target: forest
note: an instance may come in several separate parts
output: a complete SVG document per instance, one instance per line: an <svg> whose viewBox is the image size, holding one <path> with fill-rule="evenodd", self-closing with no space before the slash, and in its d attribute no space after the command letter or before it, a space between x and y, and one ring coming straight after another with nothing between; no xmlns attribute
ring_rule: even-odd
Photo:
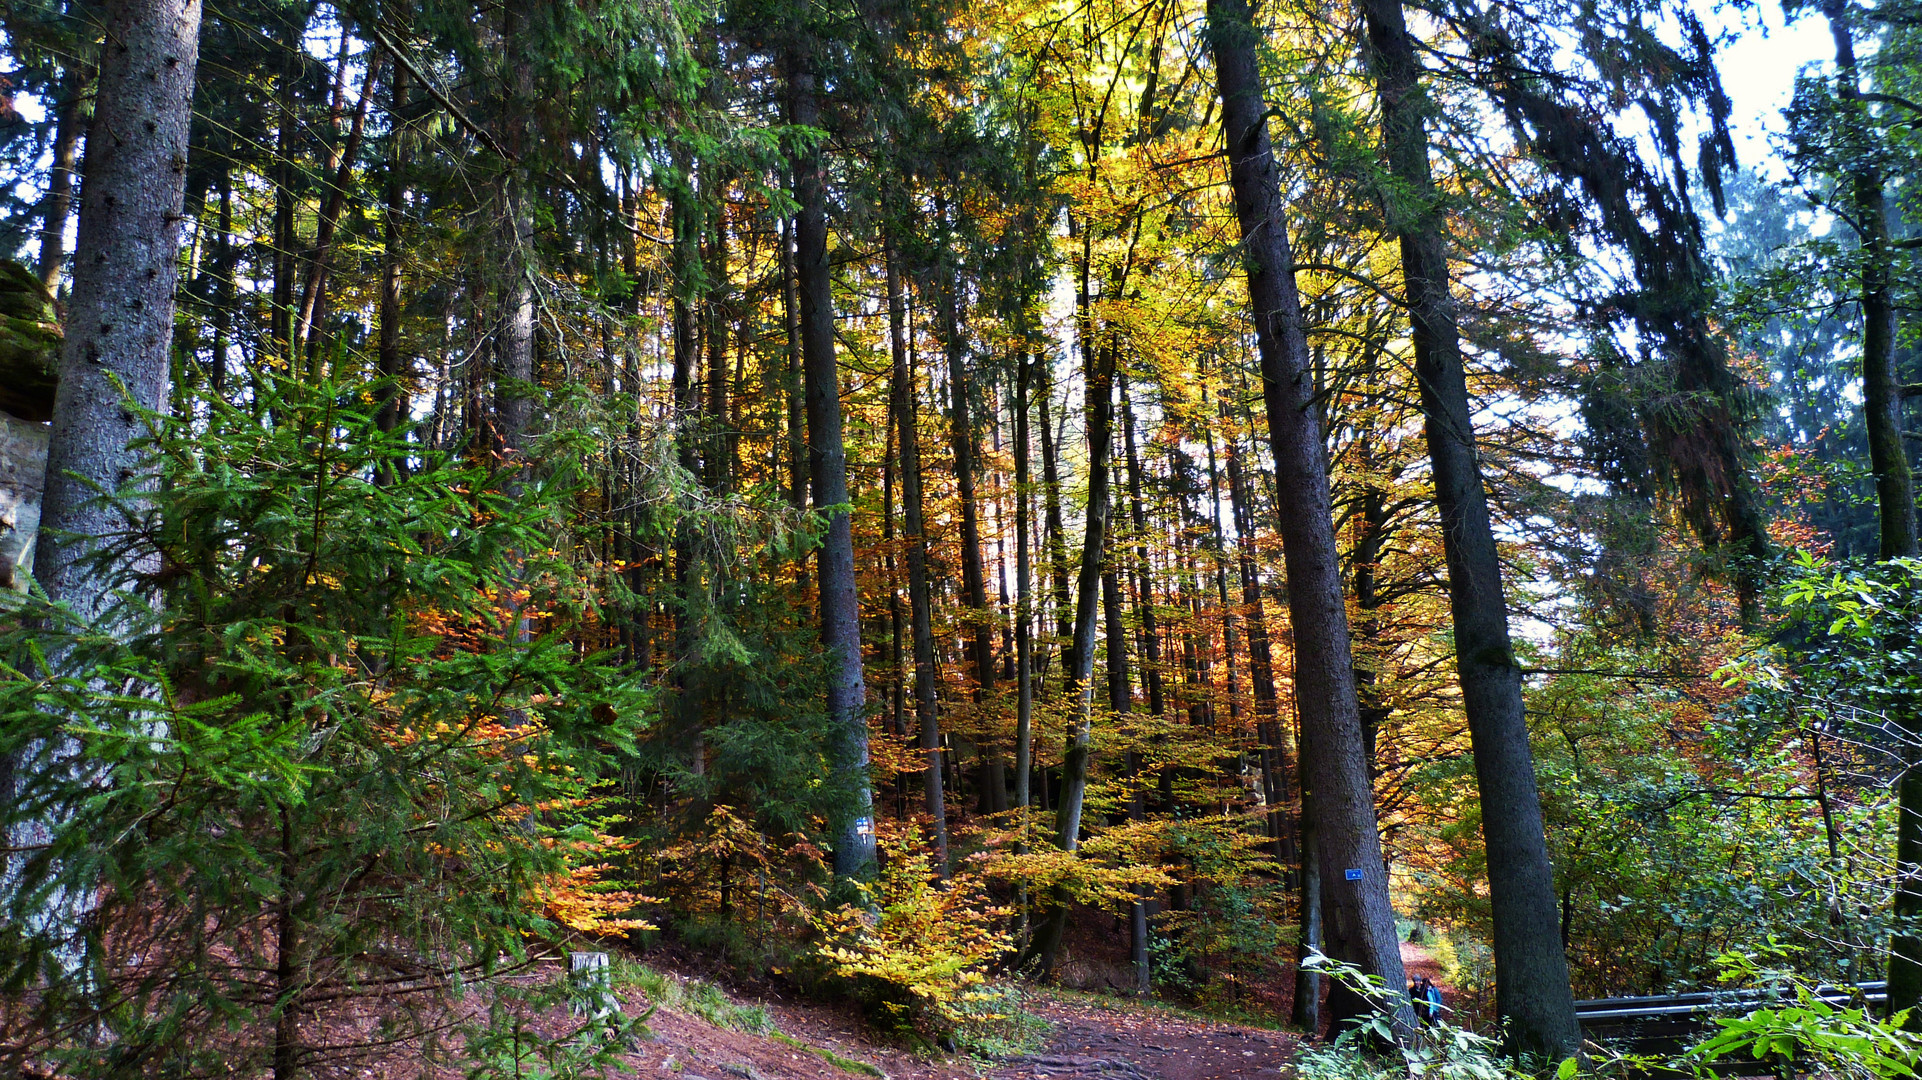
<svg viewBox="0 0 1922 1080"><path fill-rule="evenodd" d="M720 993L671 970L838 1009L907 1060L985 1071L1035 1058L1064 1002L1114 1002L1292 1033L1285 1072L1305 1078L1701 1075L1913 1077L1922 1066L1922 570L1909 402L1922 397L1922 2L1890 0L9 0L0 6L0 865L0 1073L10 1077L632 1076L654 1027ZM1576 1002L1712 990L1745 1004L1659 1065L1585 1033ZM1768 117L1737 110L1735 44L1798 29L1821 43ZM773 1030L812 1076L873 1069ZM1447 986L1445 1011L1408 992L1423 972Z"/></svg>

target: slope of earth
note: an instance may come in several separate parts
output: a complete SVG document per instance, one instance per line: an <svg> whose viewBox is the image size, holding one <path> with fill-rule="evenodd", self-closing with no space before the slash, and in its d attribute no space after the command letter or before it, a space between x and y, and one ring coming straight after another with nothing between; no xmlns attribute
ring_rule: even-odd
<svg viewBox="0 0 1922 1080"><path fill-rule="evenodd" d="M1030 1009L1052 1025L1047 1050L1001 1062L987 1074L994 1080L1234 1080L1279 1077L1293 1054L1296 1038L1284 1033L1215 1022L1147 1004L1042 991L1030 998Z"/></svg>
<svg viewBox="0 0 1922 1080"><path fill-rule="evenodd" d="M694 957L649 953L643 964L617 961L616 997L624 1015L645 1019L647 1036L620 1054L612 1075L684 1080L1080 1080L1235 1080L1280 1077L1295 1045L1293 1035L1217 1022L1160 1006L1070 991L1032 990L1024 993L1025 1008L1048 1024L1043 1048L1003 1060L981 1061L962 1055L927 1057L887 1043L870 1032L854 1006L789 997L768 983L740 985L731 992L694 974L718 974ZM379 1051L341 1056L313 1073L326 1078L414 1077L453 1080L473 1075L448 1057L428 1064L417 1046L389 1044ZM372 1018L338 1014L320 1020L308 1034L313 1043L378 1042ZM562 1007L521 1014L524 1031L550 1039L568 1037L585 1023ZM555 962L508 978L529 988L565 979L564 966ZM498 1063L488 1076L523 1075ZM450 1025L476 1018L470 1005L467 1015L449 1017Z"/></svg>
<svg viewBox="0 0 1922 1080"><path fill-rule="evenodd" d="M1294 1038L1282 1033L1205 1020L1169 1010L1112 999L1042 990L1028 995L1027 1008L1050 1024L1044 1049L998 1062L978 1063L965 1058L929 1059L872 1040L855 1014L840 1006L766 999L742 1007L765 1010L780 1035L764 1036L717 1026L690 1014L660 1011L648 1022L658 1040L644 1047L635 1064L681 1072L683 1078L792 1080L862 1075L857 1071L833 1067L806 1047L825 1049L841 1060L871 1064L892 1080L958 1080L985 1075L990 1080L1237 1080L1280 1077L1293 1052Z"/></svg>

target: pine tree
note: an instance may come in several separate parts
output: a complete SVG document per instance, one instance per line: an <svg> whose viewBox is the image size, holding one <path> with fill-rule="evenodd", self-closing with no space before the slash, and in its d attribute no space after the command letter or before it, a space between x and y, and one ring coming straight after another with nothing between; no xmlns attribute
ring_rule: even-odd
<svg viewBox="0 0 1922 1080"><path fill-rule="evenodd" d="M1258 351L1281 513L1302 733L1301 756L1314 811L1327 954L1399 988L1404 980L1360 724L1344 595L1339 579L1324 447L1316 411L1279 171L1270 145L1254 25L1242 0L1210 0L1208 32L1222 104L1221 119ZM1366 1010L1362 1001L1339 1000L1331 1006L1339 1020ZM1405 1031L1413 1024L1406 1003L1397 1010L1396 1024Z"/></svg>

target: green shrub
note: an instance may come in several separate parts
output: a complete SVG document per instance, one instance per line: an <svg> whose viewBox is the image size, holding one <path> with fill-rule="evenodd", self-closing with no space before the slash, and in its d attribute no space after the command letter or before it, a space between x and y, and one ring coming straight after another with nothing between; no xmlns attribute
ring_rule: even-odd
<svg viewBox="0 0 1922 1080"><path fill-rule="evenodd" d="M96 560L120 599L92 625L36 594L0 632L0 750L21 763L6 826L49 830L47 846L13 863L0 898L0 970L11 988L36 987L32 1008L10 1009L6 1042L68 1075L174 1076L314 1068L351 1049L335 1034L310 1040L301 1021L357 1000L380 1015L376 1041L427 1037L441 1021L438 1003L461 988L529 962L541 943L582 929L619 929L637 898L604 877L619 846L592 778L651 721L651 693L575 635L595 614L595 590L552 537L579 484L563 446L511 498L494 466L429 451L379 427L356 389L261 378L256 412L203 400L190 422L149 415L143 474L117 503L127 523ZM89 920L63 923L43 917L61 894L99 897Z"/></svg>

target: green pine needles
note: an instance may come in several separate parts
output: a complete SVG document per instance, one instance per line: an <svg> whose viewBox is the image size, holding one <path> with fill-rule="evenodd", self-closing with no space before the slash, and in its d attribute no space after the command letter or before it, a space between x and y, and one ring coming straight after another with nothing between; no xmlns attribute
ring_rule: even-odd
<svg viewBox="0 0 1922 1080"><path fill-rule="evenodd" d="M606 878L620 851L595 781L651 721L652 692L592 643L601 635L591 574L556 537L564 509L584 487L564 441L514 484L489 456L436 454L375 424L376 395L367 388L262 378L250 408L203 398L184 420L148 416L147 472L115 496L127 527L99 552L98 572L113 576L119 599L95 626L32 596L0 629L0 748L15 756L7 835L44 840L15 846L0 902L0 954L10 1002L0 1054L55 1065L63 1075L195 1076L269 1069L280 1078L399 1039L432 1042L451 992L528 963L543 943L569 931L623 928L637 898ZM80 908L81 920L45 917Z"/></svg>

